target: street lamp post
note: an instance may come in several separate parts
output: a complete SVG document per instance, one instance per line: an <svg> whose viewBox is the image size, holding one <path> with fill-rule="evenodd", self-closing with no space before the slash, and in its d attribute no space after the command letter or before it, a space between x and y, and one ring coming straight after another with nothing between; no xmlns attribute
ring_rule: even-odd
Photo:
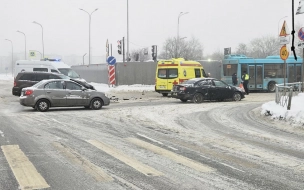
<svg viewBox="0 0 304 190"><path fill-rule="evenodd" d="M128 0L127 1L127 62L129 62L129 17L128 4Z"/></svg>
<svg viewBox="0 0 304 190"><path fill-rule="evenodd" d="M18 30L17 32L22 33L24 35L25 41L25 61L27 59L26 56L26 37L25 33L22 32Z"/></svg>
<svg viewBox="0 0 304 190"><path fill-rule="evenodd" d="M90 38L91 32L91 16L94 12L98 10L98 8L97 8L93 11L90 13L86 11L85 10L80 8L80 10L84 11L85 12L89 15L89 64L91 64L91 51L90 53L91 47L91 36Z"/></svg>
<svg viewBox="0 0 304 190"><path fill-rule="evenodd" d="M182 16L189 13L190 12L180 12L180 14L178 16L178 20L177 35L177 45L176 52L176 56L178 56L177 53L178 55L179 47L179 41L180 43L179 34L179 24L180 20L179 22L181 16Z"/></svg>
<svg viewBox="0 0 304 190"><path fill-rule="evenodd" d="M43 33L43 28L41 24L35 21L32 22L35 24L37 24L41 26L42 30L42 42L43 52L43 56L42 56L44 60L44 46Z"/></svg>
<svg viewBox="0 0 304 190"><path fill-rule="evenodd" d="M12 76L14 76L13 73L13 64L14 66L13 61L13 44L11 40L7 39L4 39L11 42L12 50Z"/></svg>

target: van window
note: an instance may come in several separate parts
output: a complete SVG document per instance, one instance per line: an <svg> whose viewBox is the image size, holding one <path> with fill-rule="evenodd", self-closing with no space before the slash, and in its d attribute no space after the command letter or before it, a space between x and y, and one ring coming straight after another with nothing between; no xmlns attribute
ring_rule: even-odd
<svg viewBox="0 0 304 190"><path fill-rule="evenodd" d="M168 70L169 77L167 78L177 78L178 76L178 69L168 69Z"/></svg>
<svg viewBox="0 0 304 190"><path fill-rule="evenodd" d="M21 76L19 80L26 80L31 81L35 81L35 75L31 74L25 74Z"/></svg>
<svg viewBox="0 0 304 190"><path fill-rule="evenodd" d="M58 73L59 73L57 70L51 69L51 72Z"/></svg>
<svg viewBox="0 0 304 190"><path fill-rule="evenodd" d="M167 76L167 70L165 69L159 69L158 72L158 78L164 78L164 80Z"/></svg>
<svg viewBox="0 0 304 190"><path fill-rule="evenodd" d="M201 78L201 73L200 69L195 69L195 78Z"/></svg>
<svg viewBox="0 0 304 190"><path fill-rule="evenodd" d="M202 72L202 73L204 77L208 77L203 68L202 70L201 68Z"/></svg>
<svg viewBox="0 0 304 190"><path fill-rule="evenodd" d="M33 68L33 71L39 71L44 72L48 72L48 68Z"/></svg>

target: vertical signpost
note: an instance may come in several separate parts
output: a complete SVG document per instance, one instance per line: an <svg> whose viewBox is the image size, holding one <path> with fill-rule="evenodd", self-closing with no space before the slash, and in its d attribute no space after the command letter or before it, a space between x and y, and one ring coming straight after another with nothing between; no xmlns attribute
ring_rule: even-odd
<svg viewBox="0 0 304 190"><path fill-rule="evenodd" d="M115 85L115 68L116 58L112 56L110 56L107 58L108 68L108 83L109 87L111 85Z"/></svg>
<svg viewBox="0 0 304 190"><path fill-rule="evenodd" d="M304 86L304 27L303 27L301 28L300 28L298 32L298 36L300 40L298 44L298 47L301 48L302 48L302 54L303 58L301 73L301 77L302 87L301 91L304 87L303 84Z"/></svg>
<svg viewBox="0 0 304 190"><path fill-rule="evenodd" d="M288 37L290 37L288 33L287 32L287 25L285 19L284 21L279 37L280 35L280 44L283 45L280 50L280 56L283 61L284 59L284 70L283 68L284 76L284 87L286 84L286 67L287 69L286 62L287 57L288 59L289 53L286 47L286 44L289 44L290 38Z"/></svg>

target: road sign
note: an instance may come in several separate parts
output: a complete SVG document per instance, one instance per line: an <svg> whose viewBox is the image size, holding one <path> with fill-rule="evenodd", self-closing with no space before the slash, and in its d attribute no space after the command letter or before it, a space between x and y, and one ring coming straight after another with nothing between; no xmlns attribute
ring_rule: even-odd
<svg viewBox="0 0 304 190"><path fill-rule="evenodd" d="M30 52L30 57L35 57L36 55L35 56L35 51L30 51L29 54Z"/></svg>
<svg viewBox="0 0 304 190"><path fill-rule="evenodd" d="M109 56L107 59L107 63L110 65L114 65L116 62L116 58L112 56Z"/></svg>
<svg viewBox="0 0 304 190"><path fill-rule="evenodd" d="M289 44L290 40L290 36L288 35L286 36L280 36L279 39L280 45L284 45Z"/></svg>
<svg viewBox="0 0 304 190"><path fill-rule="evenodd" d="M286 45L285 45L281 47L280 52L280 56L282 60L286 60L288 58L289 54L288 49L287 51Z"/></svg>
<svg viewBox="0 0 304 190"><path fill-rule="evenodd" d="M279 37L280 36L285 36L289 35L288 31L287 30L287 25L285 19L282 27L281 30Z"/></svg>
<svg viewBox="0 0 304 190"><path fill-rule="evenodd" d="M300 40L304 41L304 28L302 28L304 27L300 28L298 32L298 36Z"/></svg>
<svg viewBox="0 0 304 190"><path fill-rule="evenodd" d="M300 41L299 43L298 41L298 48L304 48L304 41Z"/></svg>

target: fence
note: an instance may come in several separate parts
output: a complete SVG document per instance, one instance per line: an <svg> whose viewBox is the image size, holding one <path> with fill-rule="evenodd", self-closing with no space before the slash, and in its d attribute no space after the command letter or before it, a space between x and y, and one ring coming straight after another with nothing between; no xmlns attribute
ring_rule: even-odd
<svg viewBox="0 0 304 190"><path fill-rule="evenodd" d="M303 84L301 83L303 82L298 82L294 83L286 83L284 87L284 84L276 84L276 93L275 102L283 107L287 106L287 110L289 110L291 109L291 105L292 97L295 96L296 96L301 92Z"/></svg>

